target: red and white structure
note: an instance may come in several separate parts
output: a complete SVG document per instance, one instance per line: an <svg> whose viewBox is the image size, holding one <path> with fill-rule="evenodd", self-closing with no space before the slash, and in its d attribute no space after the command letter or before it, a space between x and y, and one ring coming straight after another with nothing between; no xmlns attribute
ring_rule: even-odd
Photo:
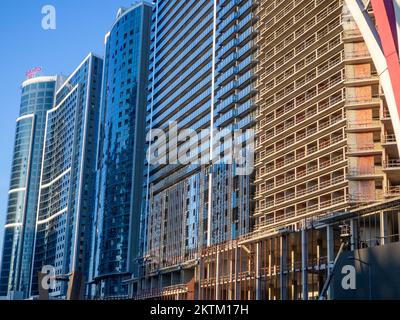
<svg viewBox="0 0 400 320"><path fill-rule="evenodd" d="M400 153L400 65L399 61L400 17L400 0L372 0L368 1L356 0L345 0L346 4L356 23L370 52L372 58L379 75L393 124L397 142L397 146ZM370 3L373 7L375 19L375 24L368 13L367 8Z"/></svg>

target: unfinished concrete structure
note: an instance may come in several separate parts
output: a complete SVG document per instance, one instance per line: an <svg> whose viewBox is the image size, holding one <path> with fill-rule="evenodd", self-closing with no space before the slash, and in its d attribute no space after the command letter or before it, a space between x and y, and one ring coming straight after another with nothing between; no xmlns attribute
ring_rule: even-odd
<svg viewBox="0 0 400 320"><path fill-rule="evenodd" d="M256 206L252 216L254 225L250 232L228 242L199 247L194 264L195 286L194 297L198 299L319 299L339 251L376 246L399 241L400 170L399 151L396 137L399 120L396 106L397 96L400 92L389 79L387 69L393 73L388 58L387 39L378 39L374 24L375 11L383 10L376 1L345 0L262 0L257 3L255 29L257 36L254 42L256 65L253 70L256 77L257 133L255 195ZM180 299L192 297L173 294L161 285L157 296ZM379 30L384 30L385 19L380 18ZM371 48L375 47L383 51L377 57ZM326 297L332 297L332 290L329 286Z"/></svg>

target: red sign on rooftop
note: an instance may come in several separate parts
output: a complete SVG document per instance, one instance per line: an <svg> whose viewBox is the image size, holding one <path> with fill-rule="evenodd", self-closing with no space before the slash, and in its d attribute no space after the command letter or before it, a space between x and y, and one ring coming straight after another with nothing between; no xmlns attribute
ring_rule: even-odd
<svg viewBox="0 0 400 320"><path fill-rule="evenodd" d="M43 70L42 69L41 67L36 67L26 72L26 76L28 79L32 79L33 78L39 73Z"/></svg>

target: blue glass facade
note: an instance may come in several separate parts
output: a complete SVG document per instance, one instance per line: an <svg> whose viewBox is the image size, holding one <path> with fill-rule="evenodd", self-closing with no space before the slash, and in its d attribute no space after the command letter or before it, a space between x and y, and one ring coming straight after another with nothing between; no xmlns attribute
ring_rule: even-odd
<svg viewBox="0 0 400 320"><path fill-rule="evenodd" d="M53 108L47 112L45 135L36 226L34 261L32 271L32 280L31 295L38 295L38 273L42 271L42 266L52 266L57 277L78 276L85 281L88 276L90 249L91 227L94 209L95 171L99 114L100 106L101 85L103 61L91 53L57 91ZM50 295L56 297L66 297L68 281L57 281L55 287L50 289Z"/></svg>
<svg viewBox="0 0 400 320"><path fill-rule="evenodd" d="M22 86L22 95L20 109L20 116L17 120L14 151L11 173L11 178L4 238L4 244L0 280L0 296L4 296L14 292L20 292L23 297L27 297L29 290L36 216L39 189L40 173L42 161L43 142L46 123L46 113L53 105L55 92L57 84L57 77L38 77L24 82Z"/></svg>
<svg viewBox="0 0 400 320"><path fill-rule="evenodd" d="M234 131L249 129L255 126L254 112L256 107L253 99L256 93L254 89L255 76L252 69L255 65L253 38L256 34L253 27L255 20L254 15L255 3L250 0L212 0L172 1L158 0L154 8L151 41L149 88L146 127L147 131L160 128L166 131L173 120L177 125L177 130L191 129L197 132L208 129L212 132L222 128L233 136ZM236 239L250 230L250 217L254 206L250 198L254 192L253 175L240 176L236 172L237 164L228 164L221 160L218 164L205 164L210 157L210 135L201 138L196 151L202 164L146 164L143 185L145 191L142 221L142 241L144 256L142 290L176 285L186 278L198 256L199 249L223 242ZM176 270L187 269L184 277ZM239 136L231 139L247 140L245 136ZM166 140L170 141L175 137L170 133Z"/></svg>
<svg viewBox="0 0 400 320"><path fill-rule="evenodd" d="M140 205L142 197L142 178L144 154L144 129L146 90L147 82L149 37L151 18L151 5L144 2L135 5L128 9L120 9L115 22L106 38L106 48L99 141L97 182L96 215L94 222L94 230L91 275L91 280L94 284L90 295L98 297L107 297L127 294L127 288L123 281L129 278L131 274L136 274L139 252L139 245Z"/></svg>

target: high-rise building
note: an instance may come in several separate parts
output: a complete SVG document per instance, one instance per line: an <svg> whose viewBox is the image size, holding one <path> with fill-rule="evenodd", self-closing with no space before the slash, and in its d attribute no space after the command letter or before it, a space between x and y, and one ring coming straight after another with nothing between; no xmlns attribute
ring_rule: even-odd
<svg viewBox="0 0 400 320"><path fill-rule="evenodd" d="M337 0L300 1L274 0L262 0L257 7L256 39L258 64L255 70L257 77L257 99L256 196L255 225L252 232L236 241L202 251L202 260L199 297L203 299L313 299L338 296L338 291L327 285L331 279L335 259L342 250L355 250L380 246L399 241L399 153L396 141L398 122L398 91L394 75L398 67L397 47L397 38L390 26L395 16L394 9L390 14L390 1L385 1ZM368 281L361 285L367 287L357 292L368 292Z"/></svg>
<svg viewBox="0 0 400 320"><path fill-rule="evenodd" d="M0 296L5 296L13 293L21 298L27 297L29 289L32 256L38 198L44 136L46 124L46 112L53 107L55 91L60 81L57 77L36 77L25 81L22 85L22 95L20 109L20 115L17 120L14 151L13 157L9 195L4 237L4 243L0 282Z"/></svg>
<svg viewBox="0 0 400 320"><path fill-rule="evenodd" d="M90 53L79 66L55 93L55 101L52 109L48 110L45 120L45 131L36 223L34 258L32 270L31 295L37 295L40 291L38 286L43 284L38 279L40 274L46 266L45 274L49 272L54 275L49 284L49 292L51 297L67 297L68 287L75 294L69 298L77 298L82 291L88 276L90 249L91 227L94 209L95 173L97 143L103 60Z"/></svg>
<svg viewBox="0 0 400 320"><path fill-rule="evenodd" d="M248 140L245 133L234 138L224 138L231 134L254 127L255 93L253 68L255 64L254 53L254 1L224 0L168 1L160 0L155 2L151 40L149 87L146 127L149 138L148 154L165 161L146 163L144 175L145 197L142 222L143 264L139 296L159 297L177 291L181 298L194 298L195 267L199 261L198 253L202 248L237 238L250 231L250 217L254 208L251 198L254 190L252 185L253 175L237 175L238 163L226 161L224 153L232 142ZM163 144L158 151L156 135L160 129L167 134L165 142L169 150L163 150ZM182 134L189 129L199 137L197 143L187 142ZM182 161L182 148L189 147L186 161ZM219 145L219 140L224 141L223 146ZM222 134L213 136L217 131Z"/></svg>
<svg viewBox="0 0 400 320"><path fill-rule="evenodd" d="M146 101L150 31L152 4L146 1L142 1L129 8L121 8L113 25L105 40L106 48L102 100L97 169L97 190L94 226L91 275L92 290L90 296L101 297L120 296L127 295L127 284L123 281L138 273L140 212L142 196L142 186L144 155Z"/></svg>

